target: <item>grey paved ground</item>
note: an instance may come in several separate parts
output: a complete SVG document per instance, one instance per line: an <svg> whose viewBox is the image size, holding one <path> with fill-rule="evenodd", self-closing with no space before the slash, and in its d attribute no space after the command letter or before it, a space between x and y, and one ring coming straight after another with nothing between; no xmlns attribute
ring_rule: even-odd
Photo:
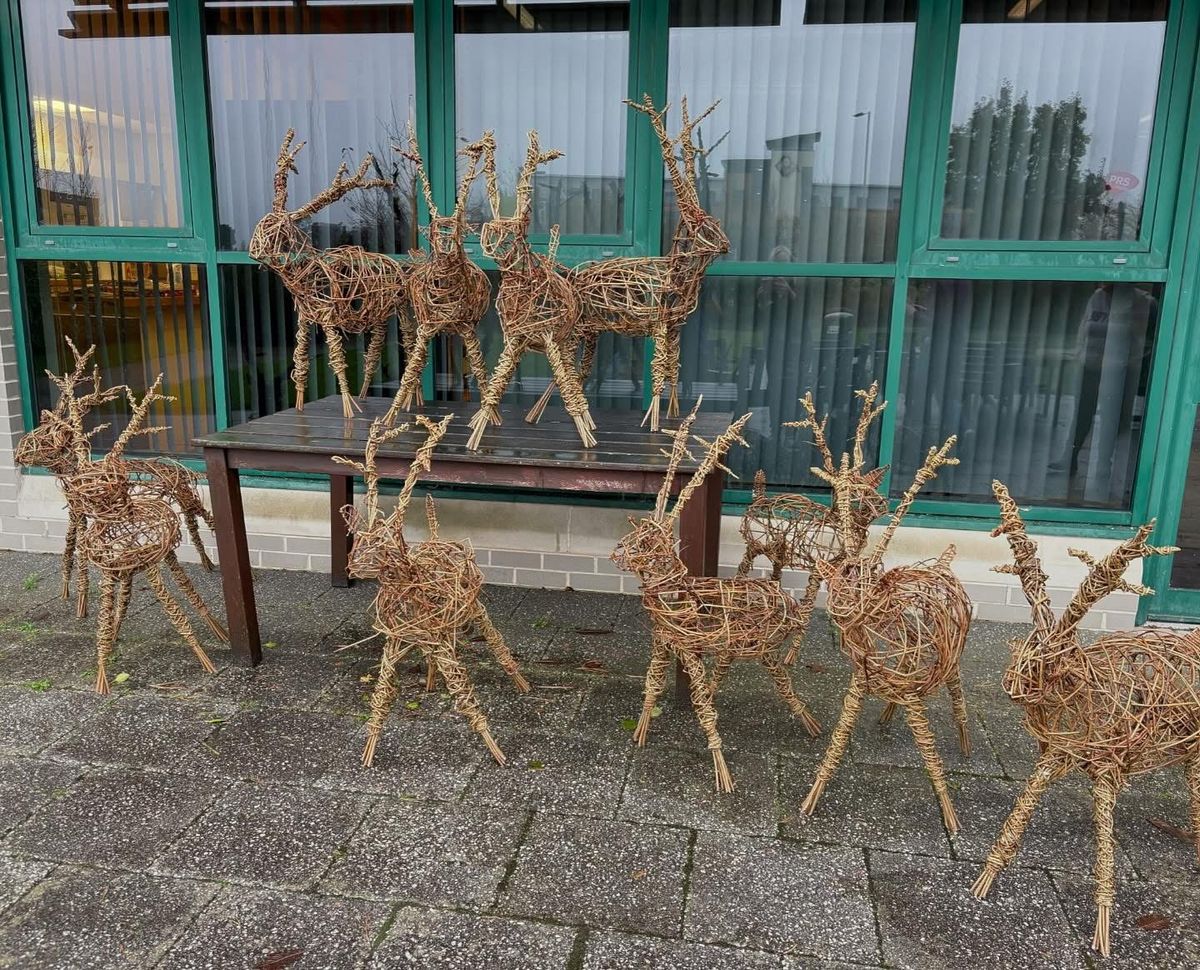
<svg viewBox="0 0 1200 970"><path fill-rule="evenodd" d="M945 702L930 711L964 831L948 837L902 719L881 730L869 706L846 761L812 820L798 813L826 739L811 740L788 713L757 666L734 670L719 696L720 726L738 790L720 798L711 790L711 761L691 713L664 699L645 750L631 747L648 643L637 600L583 593L488 589L488 604L535 688L519 697L496 666L471 652L472 677L510 763L499 768L416 666L405 671L401 701L369 770L359 766L365 705L377 660L372 644L336 649L365 635L370 587L333 591L322 577L268 571L258 575L266 661L254 671L232 666L227 650L211 650L220 673L205 676L143 591L136 599L111 675L119 682L107 701L94 696L93 621L76 621L56 596L58 559L0 552L0 967L331 968L349 967L600 968L1100 967L1091 950L1091 808L1086 788L1076 780L1052 791L1030 828L1016 866L1001 876L986 904L967 891L1030 766L1034 749L997 680L1014 627L980 623L972 631L965 668L976 750L970 761L959 756ZM1200 884L1192 845L1151 820L1188 825L1183 779L1173 771L1142 780L1118 803L1119 891L1111 966L1200 966ZM817 617L794 672L797 688L828 730L836 718L846 674L823 617ZM200 585L218 603L215 577L198 573Z"/></svg>

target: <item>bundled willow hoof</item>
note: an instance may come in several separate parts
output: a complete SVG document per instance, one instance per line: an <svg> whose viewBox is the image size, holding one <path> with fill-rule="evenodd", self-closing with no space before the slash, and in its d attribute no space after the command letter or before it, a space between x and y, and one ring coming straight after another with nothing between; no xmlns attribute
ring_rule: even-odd
<svg viewBox="0 0 1200 970"><path fill-rule="evenodd" d="M997 481L992 487L1001 509L1001 523L992 535L1006 537L1014 560L994 570L1017 576L1032 610L1033 632L1012 644L1012 659L1002 681L1007 694L1025 709L1024 724L1042 748L1038 763L1003 826L976 886L984 894L997 874L1012 861L1036 805L1051 784L1075 769L1085 772L1092 782L1096 842L1095 895L1097 918L1092 947L1109 955L1111 910L1115 896L1115 849L1113 815L1117 796L1130 776L1177 763L1186 763L1193 831L1200 831L1200 630L1182 632L1153 628L1105 634L1086 645L1079 641L1078 626L1095 604L1116 590L1148 596L1153 590L1122 578L1133 561L1177 550L1147 544L1155 523L1151 520L1100 560L1078 549L1070 552L1090 568L1087 576L1059 617L1052 609L1036 544L1029 538L1018 507L1003 484Z"/></svg>

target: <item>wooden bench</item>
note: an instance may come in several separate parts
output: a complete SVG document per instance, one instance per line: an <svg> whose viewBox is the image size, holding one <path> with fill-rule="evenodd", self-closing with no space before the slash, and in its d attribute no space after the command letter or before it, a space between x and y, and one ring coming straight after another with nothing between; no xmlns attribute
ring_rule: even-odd
<svg viewBox="0 0 1200 970"><path fill-rule="evenodd" d="M372 397L363 402L363 413L348 421L342 417L340 397L332 396L307 404L303 412L290 409L197 439L203 449L216 524L216 536L232 651L239 662L257 666L262 655L240 486L241 469L326 474L330 479L331 581L334 586L349 586L346 570L350 540L340 510L353 500L353 476L332 460L335 454L362 459L371 421L385 412L390 400ZM502 489L539 489L582 494L655 496L668 463L661 451L670 441L640 426L640 412L595 410L597 447L585 450L580 447L574 425L564 413L552 410L535 426L523 421L524 408L506 404L501 410L503 425L489 430L478 453L466 449L472 403L429 405L424 413L435 420L452 411L458 415L437 450L425 482L467 484ZM711 473L682 512L680 522L681 556L693 575L717 575L724 475L719 469ZM403 479L419 436L413 433L380 450L377 463L383 479ZM726 428L729 415L703 414L695 421L694 432L710 439ZM695 469L695 462L684 460L671 491L681 488ZM677 670L677 693L686 689L686 678Z"/></svg>

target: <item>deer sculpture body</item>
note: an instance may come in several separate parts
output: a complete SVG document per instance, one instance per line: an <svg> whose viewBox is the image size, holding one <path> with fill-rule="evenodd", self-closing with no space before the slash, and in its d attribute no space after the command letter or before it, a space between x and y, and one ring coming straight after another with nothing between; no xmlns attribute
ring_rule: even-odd
<svg viewBox="0 0 1200 970"><path fill-rule="evenodd" d="M651 623L652 653L646 677L642 712L633 738L639 746L645 745L656 702L665 686L670 659L674 656L683 666L689 680L693 706L712 754L717 791L733 791L733 781L724 758L714 702L715 691L734 660L754 660L766 667L781 698L814 737L821 728L794 691L788 672L779 652L798 627L800 607L775 581L691 576L676 550L675 525L687 501L734 443L746 444L740 434L751 415L741 417L711 443L696 437L706 455L668 514L667 505L677 469L687 452L698 404L674 433L668 468L652 516L630 521L634 530L622 538L611 557L617 566L638 576L641 582L643 604ZM707 673L704 658L714 658L711 676Z"/></svg>
<svg viewBox="0 0 1200 970"><path fill-rule="evenodd" d="M408 126L409 150L403 154L414 164L429 210L430 220L426 233L430 246L429 259L413 264L408 281L409 300L416 328L396 401L401 408L412 409L422 404L421 374L426 360L429 341L442 334L461 338L467 363L481 394L487 386L486 366L476 329L488 308L491 292L486 273L469 259L464 248L464 240L470 228L466 220L466 209L471 187L479 172L483 151L483 141L472 142L459 153L467 158L467 169L459 185L453 215L440 215L435 203L412 122Z"/></svg>
<svg viewBox="0 0 1200 970"><path fill-rule="evenodd" d="M802 811L810 816L844 756L865 696L874 695L903 709L929 776L947 829L955 833L959 826L925 709L925 699L944 685L948 689L963 755L970 755L967 714L959 666L971 617L970 600L950 568L956 549L950 546L937 560L885 569L881 558L922 486L935 477L939 466L958 463L948 455L956 440L953 436L939 449L932 448L894 513L883 535L869 553L856 543L850 488L836 481L850 482L861 472L844 455L838 472L831 476L816 467L813 472L833 484L845 556L836 564L814 559L814 567L828 586L827 611L840 633L841 648L851 662L852 672L841 715Z"/></svg>
<svg viewBox="0 0 1200 970"><path fill-rule="evenodd" d="M414 456L394 510L386 516L379 510L377 456L380 448L410 430L407 424L389 428L384 418L374 421L371 428L363 463L340 457L335 460L362 473L366 484L366 498L362 512L349 505L342 511L354 537L347 571L356 578L377 577L380 586L372 607L374 629L384 637L383 660L372 698L362 764L370 766L388 716L398 696L398 664L414 648L424 656L428 668L427 689L433 689L437 675L443 677L456 709L479 735L497 762L503 765L505 757L495 741L458 652L458 644L467 642L476 629L520 692L531 689L480 599L483 578L469 543L441 539L432 496L425 501L430 536L425 541L410 544L404 533L405 517L416 482L429 469L432 455L453 416L436 423L419 414L415 420L427 435Z"/></svg>
<svg viewBox="0 0 1200 970"><path fill-rule="evenodd" d="M276 164L272 209L257 223L249 244L249 255L278 274L295 302L298 319L292 376L296 391L296 408L303 411L309 371L309 330L319 326L327 341L330 366L335 373L346 418L360 408L349 391L343 334L368 333L369 341L364 362L364 378L359 397L365 397L383 354L389 317L399 312L406 353L411 355L415 333L407 315L407 276L411 264L352 245L318 250L299 223L357 189L392 187L387 180L365 178L374 158L368 154L352 177L343 161L329 187L305 204L293 210L287 209L289 174L297 172L295 160L305 143L292 147L295 131L287 130Z"/></svg>
<svg viewBox="0 0 1200 970"><path fill-rule="evenodd" d="M1124 581L1124 573L1133 560L1176 551L1147 544L1153 520L1099 561L1079 549L1070 552L1089 567L1088 575L1060 616L1054 616L1035 543L1028 536L1018 508L1003 483L992 483L1001 511L1001 525L992 533L1006 538L1014 561L994 569L1017 576L1033 613L1033 631L1023 640L1013 641L1011 661L1002 679L1005 692L1024 708L1026 728L1039 744L1040 754L1033 772L986 860L972 892L984 899L1000 871L1012 861L1036 805L1049 786L1073 770L1083 771L1092 783L1096 834L1095 901L1098 908L1092 947L1109 956L1111 916L1115 898L1115 848L1112 817L1117 797L1130 775L1184 762L1190 790L1192 835L1200 834L1200 630L1186 633L1150 628L1104 634L1088 645L1079 641L1079 624L1097 602L1118 589L1146 596L1151 589Z"/></svg>
<svg viewBox="0 0 1200 970"><path fill-rule="evenodd" d="M132 408L132 417L104 458L93 460L90 453L90 435L82 433L78 426L64 421L63 432L72 437L75 454L73 471L61 480L70 507L76 509L86 524L77 542L81 559L99 572L101 580L101 605L98 623L96 692L109 693L106 664L115 646L131 596L134 577L142 572L169 620L209 674L216 671L185 614L164 583L164 565L193 607L221 642L229 641L225 629L209 610L175 556L181 540L179 513L153 484L148 488L135 478L136 472L123 454L133 437L167 430L146 426L153 404L171 399L161 394L161 374L140 401L126 388L122 388Z"/></svg>
<svg viewBox="0 0 1200 970"><path fill-rule="evenodd" d="M791 664L813 614L822 579L816 567L817 559L835 567L847 556L837 512L840 499L849 506L850 547L862 549L866 544L870 524L887 512L887 497L878 491L888 468L882 467L866 471L863 450L872 423L886 407L886 402L875 408L879 384L873 383L869 389L854 392L864 402L853 441L853 460L845 477L840 477L825 435L829 415L818 422L811 391L800 402L808 416L798 422L785 422L785 427L810 429L823 461L823 479L845 494L833 493L829 507L798 494L767 495L762 471L756 475L752 500L743 516L740 531L746 546L737 574L745 577L760 556L766 557L772 564L772 578L778 582L785 569L805 569L809 574L801 606L805 622L793 640L786 662Z"/></svg>
<svg viewBox="0 0 1200 970"><path fill-rule="evenodd" d="M481 248L497 265L502 275L495 303L503 335L503 349L483 395L479 411L471 419L472 434L467 447L476 451L489 424L500 424L499 403L523 355L530 350L544 353L584 447L595 446L594 426L575 366L579 305L573 289L555 260L558 236L557 227L552 228L548 255L533 252L528 240L532 201L532 180L538 165L562 157L560 150L540 151L537 132L530 131L526 159L519 173L516 189L516 209L513 216L503 217L495 163L495 142L488 134L483 138L484 162L489 202L493 217L481 230Z"/></svg>
<svg viewBox="0 0 1200 970"><path fill-rule="evenodd" d="M89 442L96 432L108 428L106 423L86 433L85 420L92 409L121 397L126 389L122 386L102 388L99 368L94 366L90 375L92 390L80 395L76 390L88 379L87 370L96 353L94 345L81 355L69 337L65 339L75 361L74 369L62 375L46 374L59 390L59 397L53 409L43 412L39 425L23 437L14 453L15 462L27 467L42 467L54 474L60 483L80 471L80 452L76 445L81 440ZM126 458L123 465L136 477L134 487L143 494L156 496L174 506L182 517L193 545L204 568L211 571L214 566L205 549L199 528L199 520L213 530L214 521L199 492L200 475L167 458L149 459ZM62 568L61 598L69 601L72 576L75 570L78 540L89 524L84 511L70 492L65 492L68 520ZM80 564L77 591L77 617L87 617L89 591L86 564ZM90 443L85 452L90 459Z"/></svg>
<svg viewBox="0 0 1200 970"><path fill-rule="evenodd" d="M599 335L607 331L630 337L653 337L655 347L651 365L653 394L646 418L655 432L659 429L660 397L669 386L668 417L678 417L679 358L681 329L698 305L701 281L712 260L729 251L729 241L718 220L703 210L698 197L696 159L703 153L694 140L697 127L717 106L716 102L694 119L689 115L686 97L681 103L681 130L674 140L667 134L665 120L669 105L659 111L647 95L641 103L625 101L631 108L647 115L660 142L664 163L676 197L681 218L666 256L617 258L583 264L569 272L569 279L581 306L578 330L583 346L580 383L586 383L592 367ZM538 421L554 390L552 383L529 413L527 420Z"/></svg>

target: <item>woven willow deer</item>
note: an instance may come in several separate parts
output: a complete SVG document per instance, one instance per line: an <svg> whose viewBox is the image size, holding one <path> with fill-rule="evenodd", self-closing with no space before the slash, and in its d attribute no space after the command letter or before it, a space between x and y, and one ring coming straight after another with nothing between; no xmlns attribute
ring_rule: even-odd
<svg viewBox="0 0 1200 970"><path fill-rule="evenodd" d="M298 224L356 189L393 187L388 180L365 178L374 158L368 154L352 177L345 162L340 165L330 186L298 209L287 210L289 173L296 173L295 159L306 143L291 147L296 132L289 128L282 143L276 165L272 210L260 219L249 242L249 255L277 273L295 301L298 318L292 376L296 391L296 408L303 411L309 368L309 330L319 326L327 341L330 366L336 376L346 418L361 409L349 391L343 334L369 333L360 397L365 397L383 354L389 317L399 312L406 353L415 351L413 328L407 317L407 275L412 265L353 245L318 250Z"/></svg>
<svg viewBox="0 0 1200 970"><path fill-rule="evenodd" d="M430 244L430 258L413 265L408 280L408 293L416 328L396 401L400 408L413 409L422 403L421 375L425 364L429 342L439 335L456 336L462 339L466 361L481 394L487 386L486 367L476 328L488 309L490 288L486 274L469 259L464 248L464 240L470 228L466 220L467 201L483 155L483 141L478 141L465 146L460 152L467 160L467 169L459 185L453 215L439 215L423 161L412 121L408 125L409 150L401 153L414 165L429 210L430 222L425 232Z"/></svg>
<svg viewBox="0 0 1200 970"><path fill-rule="evenodd" d="M705 152L697 147L693 136L698 126L717 107L718 101L692 120L685 97L681 103L681 130L674 140L666 133L665 120L669 105L659 111L647 95L640 104L627 100L626 104L648 116L661 145L662 155L678 204L680 220L667 255L659 257L629 257L586 263L570 271L568 278L580 303L581 315L577 330L583 343L581 383L586 383L591 370L600 333L611 332L630 337L652 337L656 343L651 364L653 394L646 418L655 432L659 427L660 396L669 385L668 417L678 417L678 389L681 328L698 304L701 281L712 260L729 251L729 241L718 220L704 211L698 197L696 159ZM538 421L555 388L552 383L529 413L527 420Z"/></svg>
<svg viewBox="0 0 1200 970"><path fill-rule="evenodd" d="M498 764L506 759L493 737L457 649L476 629L520 693L531 689L480 599L483 579L469 543L441 539L432 496L425 501L430 538L416 544L408 543L404 533L405 517L416 482L430 467L431 457L453 416L436 423L419 414L415 419L426 435L411 463L394 511L385 516L379 511L377 457L379 449L410 429L408 424L390 428L379 418L371 426L363 463L339 457L334 460L354 468L365 478L366 496L362 512L349 505L342 511L354 538L348 568L350 575L360 578L377 577L380 586L372 607L374 630L385 638L380 673L372 697L362 764L371 766L379 739L398 694L397 667L402 658L416 648L424 657L428 668L427 689L433 689L438 674L444 679L455 707L480 736Z"/></svg>
<svg viewBox="0 0 1200 970"><path fill-rule="evenodd" d="M945 684L949 694L963 755L970 753L967 716L959 666L971 616L971 606L965 590L949 568L956 549L950 546L937 560L884 570L881 558L921 488L936 476L939 467L958 463L948 455L957 438L951 436L940 449L932 448L894 513L883 535L868 555L856 544L849 488L835 484L836 508L846 556L837 565L814 559L814 567L828 585L828 613L841 634L840 643L853 667L839 722L801 811L810 815L844 755L865 696L874 694L903 709L936 794L947 830L956 832L959 826L925 710L924 699ZM856 473L845 455L837 472L825 480L848 480ZM813 473L826 478L824 470L813 468Z"/></svg>
<svg viewBox="0 0 1200 970"><path fill-rule="evenodd" d="M134 437L168 430L146 426L150 412L156 403L174 400L161 394L162 374L139 401L128 388L123 388L132 409L132 417L107 454L100 461L90 458L90 434L83 434L67 420L50 417L72 440L75 469L61 480L70 507L78 510L87 524L78 541L78 551L84 563L97 569L101 578L101 608L98 622L96 692L109 693L106 664L115 646L132 593L133 579L142 572L169 620L209 674L216 672L185 614L168 590L161 571L164 564L189 602L220 640L228 642L226 631L210 611L177 560L175 551L182 540L178 513L153 483L147 486L135 478L136 472L124 452Z"/></svg>
<svg viewBox="0 0 1200 970"><path fill-rule="evenodd" d="M1115 898L1115 848L1112 817L1117 797L1129 776L1186 761L1193 835L1200 835L1200 630L1183 633L1154 628L1106 634L1086 646L1079 641L1078 626L1093 606L1114 590L1149 595L1153 590L1122 579L1132 561L1177 550L1146 544L1155 522L1141 526L1134 535L1099 560L1080 550L1070 550L1090 571L1059 618L1054 617L1036 544L1028 537L1018 508L1004 485L997 481L992 486L1001 509L1001 524L992 534L1007 539L1014 561L994 569L1017 576L1032 609L1033 630L1025 639L1012 642L1012 659L1003 677L1004 691L1025 710L1025 726L1041 747L1037 764L987 859L972 892L984 899L998 873L1012 861L1036 805L1049 786L1076 768L1087 774L1092 782L1096 833L1095 898L1097 914L1092 947L1109 955L1111 914Z"/></svg>
<svg viewBox="0 0 1200 970"><path fill-rule="evenodd" d="M122 386L102 388L99 367L93 366L90 376L92 390L81 395L76 390L88 380L88 367L95 355L95 345L82 354L68 336L65 341L74 358L74 369L62 375L46 372L49 379L59 390L59 397L53 409L43 412L40 423L20 440L14 456L17 464L47 468L61 482L80 471L78 441L89 442L83 453L90 457L90 440L100 431L107 429L107 423L85 432L85 420L92 409L121 397L126 389ZM205 549L197 523L202 519L211 531L215 524L198 491L200 475L169 459L141 459L125 458L123 463L137 478L136 488L144 494L153 494L176 507L183 518L191 540L204 569L212 570L214 566ZM64 491L68 513L68 525L63 556L61 598L69 601L72 574L75 570L78 539L89 523L70 492ZM89 592L86 564L80 564L76 611L79 618L87 617Z"/></svg>
<svg viewBox="0 0 1200 970"><path fill-rule="evenodd" d="M544 353L584 447L592 447L597 443L592 433L594 426L575 366L579 304L570 284L560 272L555 257L558 241L558 227L552 229L548 255L534 253L528 240L532 200L532 178L539 165L563 156L559 150L540 151L537 132L530 130L526 159L517 178L515 211L512 217L503 217L495 163L495 143L489 132L482 140L489 202L493 218L481 228L481 249L495 261L502 275L495 304L503 335L503 349L482 397L481 407L471 420L472 433L467 447L476 451L489 424L500 425L499 403L525 352L534 351Z"/></svg>
<svg viewBox="0 0 1200 970"><path fill-rule="evenodd" d="M734 784L723 755L714 702L715 693L734 660L756 660L768 670L783 701L814 737L821 728L795 693L787 669L777 652L797 630L800 607L775 581L750 579L724 579L691 576L677 552L674 528L682 510L707 475L717 467L732 444L746 444L740 433L752 415L743 415L711 443L695 436L695 440L706 452L700 466L680 492L673 509L667 513L667 503L678 466L687 453L692 428L699 402L675 432L665 432L674 438L668 466L652 516L630 521L635 529L622 539L611 556L614 563L640 578L643 604L651 622L652 652L646 677L643 710L633 738L640 747L646 743L656 701L664 689L671 656L682 664L689 680L693 706L711 751L717 791L732 792ZM714 668L709 678L702 658L714 657Z"/></svg>
<svg viewBox="0 0 1200 970"><path fill-rule="evenodd" d="M886 402L875 407L879 387L876 381L869 389L854 392L863 402L853 441L853 459L846 458L847 475L839 475L825 435L829 414L818 423L811 390L799 402L808 415L800 421L785 422L784 427L810 429L823 461L821 476L833 489L829 508L800 494L766 495L763 471L756 473L752 500L742 518L740 529L746 548L737 573L746 577L758 557L764 556L772 563L772 579L779 581L784 569L805 569L809 574L802 602L803 622L784 661L790 665L809 625L822 581L815 564L818 559L836 568L848 553L839 528L837 509L841 503L850 509L849 527L852 548L861 549L865 546L870 525L887 511L887 498L878 491L887 470L886 466L865 471L864 447L871 425L886 407Z"/></svg>

